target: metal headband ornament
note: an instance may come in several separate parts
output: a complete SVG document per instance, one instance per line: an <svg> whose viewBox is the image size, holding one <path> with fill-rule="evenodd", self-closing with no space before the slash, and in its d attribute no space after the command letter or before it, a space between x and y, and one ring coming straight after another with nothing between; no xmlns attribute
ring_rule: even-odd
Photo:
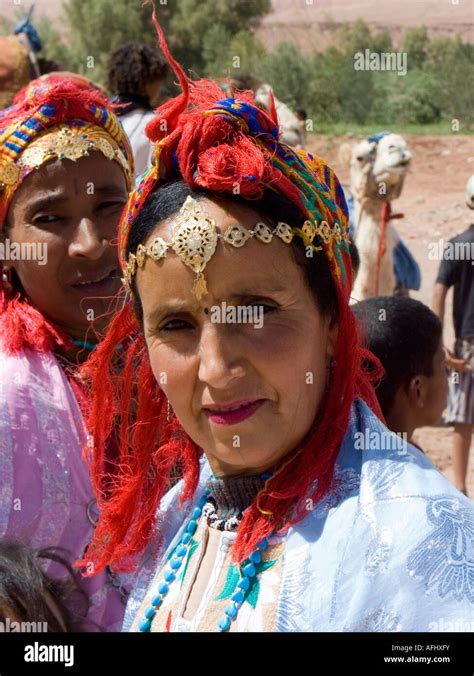
<svg viewBox="0 0 474 676"><path fill-rule="evenodd" d="M348 244L348 234L337 221L332 229L325 220L318 224L307 219L301 228L294 228L283 222L278 222L274 229L259 221L251 231L238 223L232 224L225 230L224 234L218 233L215 221L203 209L199 202L189 195L180 210L172 231L172 241L166 241L157 236L148 246L139 244L135 253L129 254L122 281L128 293L132 294L131 287L137 268L143 269L147 256L157 262L167 256L168 249L172 249L182 262L194 271L197 276L193 285L193 292L199 301L207 292L207 284L203 273L207 264L215 252L218 240L221 240L237 248L241 247L250 239L254 237L261 242L267 244L276 236L284 243L290 244L295 236L301 237L305 246L319 252L323 247L312 244L314 239L318 235L325 244L333 241L339 246L343 240Z"/></svg>
<svg viewBox="0 0 474 676"><path fill-rule="evenodd" d="M85 124L78 126L62 123L37 138L21 152L16 160L9 157L0 158L0 190L14 189L20 181L23 172L28 172L39 167L52 158L67 159L75 161L95 151L102 153L108 160L116 160L124 170L129 188L133 185L133 176L130 165L124 153L117 143L105 129L93 124Z"/></svg>

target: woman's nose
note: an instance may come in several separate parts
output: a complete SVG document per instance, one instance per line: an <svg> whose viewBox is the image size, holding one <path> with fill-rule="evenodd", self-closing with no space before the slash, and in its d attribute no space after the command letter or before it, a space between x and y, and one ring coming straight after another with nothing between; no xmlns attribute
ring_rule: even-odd
<svg viewBox="0 0 474 676"><path fill-rule="evenodd" d="M209 321L203 326L199 349L200 360L199 371L199 379L214 388L225 389L234 379L244 377L245 371L242 361L242 357L236 349L235 341L229 340L229 328Z"/></svg>
<svg viewBox="0 0 474 676"><path fill-rule="evenodd" d="M83 257L95 260L101 258L104 252L104 248L108 245L108 240L101 236L95 223L90 218L82 218L75 232L69 248L70 255L74 257Z"/></svg>

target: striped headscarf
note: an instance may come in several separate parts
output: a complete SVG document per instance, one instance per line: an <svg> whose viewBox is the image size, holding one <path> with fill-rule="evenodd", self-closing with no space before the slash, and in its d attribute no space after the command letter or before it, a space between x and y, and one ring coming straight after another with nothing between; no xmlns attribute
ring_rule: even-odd
<svg viewBox="0 0 474 676"><path fill-rule="evenodd" d="M28 174L54 158L76 160L94 151L100 152L109 159L117 161L123 169L129 191L133 185L134 167L131 147L118 119L112 111L108 100L101 90L85 78L63 72L61 79L55 74L39 78L31 83L17 95L13 105L0 112L0 231L3 227L8 209L16 191Z"/></svg>
<svg viewBox="0 0 474 676"><path fill-rule="evenodd" d="M308 152L296 149L280 142L277 119L256 106L248 93L241 93L239 98L217 99L220 90L217 84L210 82L193 83L186 80L182 82L184 93L161 107L146 129L151 139L156 141L155 164L141 177L131 195L120 224L119 239L120 258L123 266L127 264L126 251L130 228L148 196L163 183L180 176L192 187L206 188L213 191L231 193L238 183L240 195L249 199L261 197L266 189L272 189L293 201L307 218L316 224L318 231L316 242L322 246L327 255L336 285L348 299L351 288L351 267L349 251L348 209L342 188L333 170L318 157ZM208 101L214 93L216 102L211 105L201 102L205 97ZM224 124L209 123L209 118L218 116ZM252 163L252 150L257 150L257 164ZM183 107L183 96L187 101Z"/></svg>

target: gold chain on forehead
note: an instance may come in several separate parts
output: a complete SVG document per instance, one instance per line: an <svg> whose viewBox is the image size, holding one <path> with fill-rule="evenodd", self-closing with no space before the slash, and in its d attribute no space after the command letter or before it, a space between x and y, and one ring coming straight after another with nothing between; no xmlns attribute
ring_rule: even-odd
<svg viewBox="0 0 474 676"><path fill-rule="evenodd" d="M293 228L283 222L278 222L276 228L272 229L263 222L258 222L252 230L247 229L238 223L230 224L223 234L218 233L215 222L195 199L188 195L180 210L172 231L172 239L168 242L157 236L148 246L139 244L135 253L130 253L124 269L124 277L122 281L127 291L131 295L131 284L138 268L142 269L148 256L156 262L165 257L169 249L173 250L183 262L195 272L197 276L193 285L193 292L199 301L207 292L207 284L203 273L207 264L214 254L219 239L237 248L241 247L250 239L254 237L261 242L267 244L276 236L286 244L290 244L295 236L299 236L305 245L316 252L323 248L312 243L317 234L325 242L329 242L333 237L339 245L342 240L348 242L348 235L338 223L332 228L323 220L319 224L306 220L301 228Z"/></svg>

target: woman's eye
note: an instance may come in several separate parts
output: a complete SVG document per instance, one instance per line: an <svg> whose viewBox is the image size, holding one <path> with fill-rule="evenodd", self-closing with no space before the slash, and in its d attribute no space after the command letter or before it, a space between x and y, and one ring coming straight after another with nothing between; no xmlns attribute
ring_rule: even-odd
<svg viewBox="0 0 474 676"><path fill-rule="evenodd" d="M275 306L267 304L255 304L258 306L263 308L264 315L265 314L266 314L273 311L277 311L275 310L279 309Z"/></svg>
<svg viewBox="0 0 474 676"><path fill-rule="evenodd" d="M255 309L258 313L263 312L264 315L269 314L269 313L277 310L279 308L275 305L272 305L268 303L255 301L256 302L251 302L247 305Z"/></svg>
<svg viewBox="0 0 474 676"><path fill-rule="evenodd" d="M160 331L176 331L188 329L193 328L191 324L187 321L181 320L175 319L177 320L171 320L167 322L160 327Z"/></svg>
<svg viewBox="0 0 474 676"><path fill-rule="evenodd" d="M48 215L42 215L34 218L33 221L34 224L48 224L58 222L62 220L63 220L63 218L59 216L51 214L46 214Z"/></svg>

